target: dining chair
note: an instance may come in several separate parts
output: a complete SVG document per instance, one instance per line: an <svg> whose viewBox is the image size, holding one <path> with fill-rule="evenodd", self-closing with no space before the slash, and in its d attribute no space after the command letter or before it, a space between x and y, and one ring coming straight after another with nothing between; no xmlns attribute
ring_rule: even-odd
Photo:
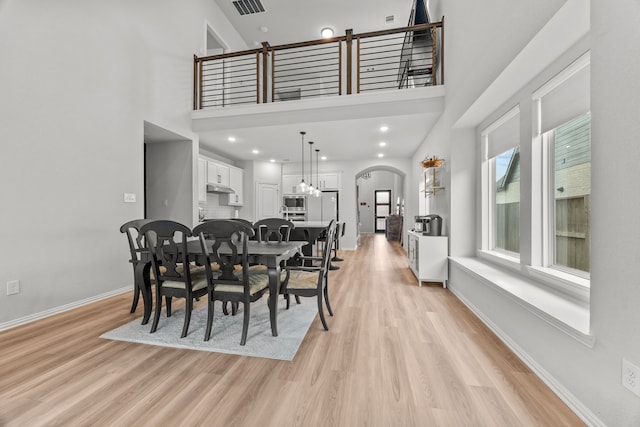
<svg viewBox="0 0 640 427"><path fill-rule="evenodd" d="M143 292L142 288L144 284L140 282L140 277L136 274L136 270L139 264L148 262L148 252L146 252L146 244L144 240L144 234L140 233L140 228L144 225L150 222L150 220L144 219L136 219L124 223L120 228L120 232L126 234L130 251L130 258L129 262L133 265L134 279L134 294L130 313L135 313L141 293Z"/></svg>
<svg viewBox="0 0 640 427"><path fill-rule="evenodd" d="M340 221L337 225L333 247L333 251L334 255L331 259L332 262L340 262L344 260L344 259L337 256L338 244L340 239L344 236L345 232L345 223Z"/></svg>
<svg viewBox="0 0 640 427"><path fill-rule="evenodd" d="M266 218L256 222L253 226L256 231L258 241L262 242L273 241L282 242L291 240L292 236L299 240L306 235L307 238L301 240L308 241L308 234L306 231L301 234L296 232L295 225L292 221L280 218ZM288 261L288 264L297 265L301 264L300 257L296 256ZM289 295L282 293L285 297L287 309L290 305L290 300ZM251 268L259 270L263 268L266 273L266 267L262 266L255 266ZM301 302L298 296L295 296L297 304ZM283 284L287 281L286 274L282 281Z"/></svg>
<svg viewBox="0 0 640 427"><path fill-rule="evenodd" d="M215 301L222 301L223 308L229 301L234 309L234 315L237 306L243 303L243 326L240 345L245 345L250 317L250 305L261 298L264 293L268 290L269 278L266 271L249 269L247 243L249 238L255 234L252 227L237 221L220 219L205 222L194 228L193 233L199 237L202 252L206 260L204 264L206 275L208 299L208 308L207 323L204 340L208 341L211 335ZM211 265L218 265L218 270L213 269ZM240 270L236 269L237 264L241 266Z"/></svg>
<svg viewBox="0 0 640 427"><path fill-rule="evenodd" d="M329 315L333 316L333 312L330 304L328 290L328 276L331 254L331 245L324 245L323 252L321 257L301 257L303 260L310 259L314 261L320 261L320 265L312 266L303 265L301 266L287 266L288 280L284 283L282 292L286 295L291 295L303 297L317 297L318 312L325 331L329 329L324 316L323 300L326 304ZM335 237L336 229L336 221L332 220L327 230L327 241L330 242Z"/></svg>
<svg viewBox="0 0 640 427"><path fill-rule="evenodd" d="M185 298L185 315L181 338L187 336L194 300L207 294L207 278L205 268L200 266L196 266L189 253L187 243L187 238L192 236L191 230L185 225L169 220L156 220L143 225L140 230L144 235L152 256L152 264L156 282L156 305L151 330L153 334L157 329L162 307L162 299L164 295L167 317L171 317L172 297Z"/></svg>
<svg viewBox="0 0 640 427"><path fill-rule="evenodd" d="M268 218L257 221L252 225L256 230L257 239L259 242L276 241L278 242L289 241L291 231L295 228L295 224L291 221L281 218Z"/></svg>

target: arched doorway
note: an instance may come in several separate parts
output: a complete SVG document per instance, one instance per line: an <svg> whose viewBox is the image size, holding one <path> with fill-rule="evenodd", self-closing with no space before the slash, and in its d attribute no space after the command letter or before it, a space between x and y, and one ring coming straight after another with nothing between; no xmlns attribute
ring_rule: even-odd
<svg viewBox="0 0 640 427"><path fill-rule="evenodd" d="M356 186L357 240L362 233L386 232L387 216L390 214L404 216L405 188L405 172L390 166L378 165L366 168L356 174Z"/></svg>

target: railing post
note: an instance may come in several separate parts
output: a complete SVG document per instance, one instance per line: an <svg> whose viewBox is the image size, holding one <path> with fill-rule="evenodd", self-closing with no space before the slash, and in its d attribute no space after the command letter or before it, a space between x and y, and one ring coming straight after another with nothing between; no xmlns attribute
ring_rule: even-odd
<svg viewBox="0 0 640 427"><path fill-rule="evenodd" d="M346 72L347 86L346 90L347 95L352 94L352 71L353 66L352 57L352 42L353 30L349 28L346 32Z"/></svg>
<svg viewBox="0 0 640 427"><path fill-rule="evenodd" d="M444 42L445 39L444 34L444 17L443 15L441 22L441 40L440 61L440 71L441 75L440 84L444 85L444 51L445 53Z"/></svg>
<svg viewBox="0 0 640 427"><path fill-rule="evenodd" d="M338 96L342 95L342 45L341 41L338 41Z"/></svg>
<svg viewBox="0 0 640 427"><path fill-rule="evenodd" d="M268 78L268 54L269 42L262 42L262 47L263 65L262 69L263 97L262 102L266 104L268 97L268 84L267 86Z"/></svg>
<svg viewBox="0 0 640 427"><path fill-rule="evenodd" d="M256 104L260 104L260 74L259 70L260 58L260 53L256 51L256 64L255 62L256 74L255 78L256 80Z"/></svg>
<svg viewBox="0 0 640 427"><path fill-rule="evenodd" d="M437 48L437 39L438 41L437 32L437 27L432 27L431 31L433 43L432 50L432 64L431 81L431 85L433 86L437 85L437 77L436 73L437 55L438 55Z"/></svg>
<svg viewBox="0 0 640 427"><path fill-rule="evenodd" d="M196 110L198 109L198 89L199 85L198 72L198 58L195 54L194 57L193 80L193 109Z"/></svg>

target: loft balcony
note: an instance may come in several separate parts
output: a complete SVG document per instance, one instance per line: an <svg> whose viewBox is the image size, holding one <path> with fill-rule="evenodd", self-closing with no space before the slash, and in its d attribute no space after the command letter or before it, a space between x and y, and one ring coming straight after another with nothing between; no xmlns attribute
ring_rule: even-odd
<svg viewBox="0 0 640 427"><path fill-rule="evenodd" d="M243 51L203 57L194 57L194 81L193 110L219 110L229 107L244 105L287 103L292 101L333 97L333 102L346 105L355 104L345 100L359 94L388 93L444 85L444 45L443 40L444 22L437 22L359 34L353 34L352 30L347 30L344 36L277 46L271 46L264 41L261 48ZM442 96L444 90L436 90L425 96L438 98ZM406 98L416 100L424 96L415 94ZM397 102L398 96L391 95Z"/></svg>

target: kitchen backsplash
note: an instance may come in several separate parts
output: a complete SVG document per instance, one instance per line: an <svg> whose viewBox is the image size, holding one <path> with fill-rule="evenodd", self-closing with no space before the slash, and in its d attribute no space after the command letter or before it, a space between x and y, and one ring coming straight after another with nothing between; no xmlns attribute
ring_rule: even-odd
<svg viewBox="0 0 640 427"><path fill-rule="evenodd" d="M205 203L202 202L198 205L204 209L204 217L208 219L215 218L234 218L235 214L235 208L232 206L225 206L219 204L219 194L209 193L207 195L207 202Z"/></svg>

